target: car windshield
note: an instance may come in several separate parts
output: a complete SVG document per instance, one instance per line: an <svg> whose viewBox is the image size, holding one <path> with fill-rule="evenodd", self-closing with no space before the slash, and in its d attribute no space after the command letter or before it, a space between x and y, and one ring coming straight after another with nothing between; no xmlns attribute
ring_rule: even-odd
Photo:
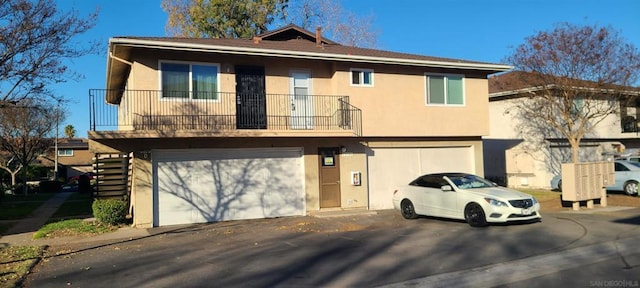
<svg viewBox="0 0 640 288"><path fill-rule="evenodd" d="M481 188L485 188L494 187L495 184L485 179L478 176L472 175L458 175L454 176L447 176L458 188L464 189Z"/></svg>

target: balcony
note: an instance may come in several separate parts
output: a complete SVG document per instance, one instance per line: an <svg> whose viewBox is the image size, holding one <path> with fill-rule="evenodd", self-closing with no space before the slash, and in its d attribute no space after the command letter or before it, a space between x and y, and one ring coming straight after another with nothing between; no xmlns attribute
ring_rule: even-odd
<svg viewBox="0 0 640 288"><path fill-rule="evenodd" d="M90 131L155 131L159 132L174 131L218 132L251 130L305 132L348 132L355 136L361 136L361 110L351 105L348 96L322 95L265 94L214 93L198 94L187 92L171 93L154 90L103 90L93 89L89 91L90 101Z"/></svg>

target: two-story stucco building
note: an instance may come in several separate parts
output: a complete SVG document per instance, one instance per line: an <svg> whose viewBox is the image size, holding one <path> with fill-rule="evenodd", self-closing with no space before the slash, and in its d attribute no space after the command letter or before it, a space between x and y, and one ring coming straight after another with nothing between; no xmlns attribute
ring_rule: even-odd
<svg viewBox="0 0 640 288"><path fill-rule="evenodd" d="M453 171L483 174L482 136L489 134L488 75L510 69L506 65L441 58L343 46L323 38L319 31L315 33L290 25L249 39L208 39L121 37L110 38L107 68L107 89L90 91L92 110L90 146L95 153L120 153L129 155L131 165L130 198L135 225L141 227L240 219L303 215L309 212L336 209L392 209L391 197L395 186L406 183L423 173Z"/></svg>
<svg viewBox="0 0 640 288"><path fill-rule="evenodd" d="M38 160L44 167L51 167L52 175L56 161L56 154L57 152L58 178L65 181L72 177L93 171L93 162L94 154L89 151L89 147L88 140L84 138L62 138L57 140L57 148L53 145L48 148L45 155L41 155Z"/></svg>
<svg viewBox="0 0 640 288"><path fill-rule="evenodd" d="M531 81L536 81L536 78L519 70L489 77L489 96L490 134L484 137L484 172L486 177L500 184L512 187L550 188L552 177L561 174L561 164L571 162L571 149L566 138L551 129L543 129L536 135L522 135L531 131L522 131L522 122L531 122L537 119L520 119L515 108L520 101L527 101L530 92L545 89L541 86L536 86L524 80L530 77ZM604 90L599 97L590 96L589 100L576 99L576 112L579 113L581 101L600 101L616 107L615 112L606 116L599 122L594 124L594 129L583 137L580 144L579 161L586 162L610 160L617 156L627 154L637 154L640 150L640 140L637 120L640 115L640 102L635 100L640 93L638 88L626 87L614 95ZM542 128L547 124L542 123Z"/></svg>

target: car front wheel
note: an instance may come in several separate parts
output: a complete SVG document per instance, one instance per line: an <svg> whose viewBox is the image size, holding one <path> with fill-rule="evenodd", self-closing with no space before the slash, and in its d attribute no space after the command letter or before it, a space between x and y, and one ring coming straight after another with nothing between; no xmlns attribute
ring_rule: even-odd
<svg viewBox="0 0 640 288"><path fill-rule="evenodd" d="M417 218L417 214L415 212L414 206L410 200L409 200L406 199L401 202L401 210L402 216L406 219L413 219Z"/></svg>
<svg viewBox="0 0 640 288"><path fill-rule="evenodd" d="M624 192L628 195L634 195L638 193L638 182L632 181L628 181L624 186Z"/></svg>
<svg viewBox="0 0 640 288"><path fill-rule="evenodd" d="M481 206L475 203L470 203L465 209L465 218L468 224L473 227L483 227L487 225L485 214Z"/></svg>

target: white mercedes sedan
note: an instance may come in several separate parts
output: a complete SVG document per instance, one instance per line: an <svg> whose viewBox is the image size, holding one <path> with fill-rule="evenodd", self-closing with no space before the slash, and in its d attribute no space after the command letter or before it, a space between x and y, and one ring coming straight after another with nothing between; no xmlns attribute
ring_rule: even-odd
<svg viewBox="0 0 640 288"><path fill-rule="evenodd" d="M397 188L393 194L393 202L394 208L401 211L402 216L406 219L413 219L420 215L431 216L464 220L470 225L474 227L486 226L490 223L502 223L514 221L541 220L540 205L534 197L528 194L502 187L490 181L475 175L463 173L440 173L423 175L406 185Z"/></svg>

